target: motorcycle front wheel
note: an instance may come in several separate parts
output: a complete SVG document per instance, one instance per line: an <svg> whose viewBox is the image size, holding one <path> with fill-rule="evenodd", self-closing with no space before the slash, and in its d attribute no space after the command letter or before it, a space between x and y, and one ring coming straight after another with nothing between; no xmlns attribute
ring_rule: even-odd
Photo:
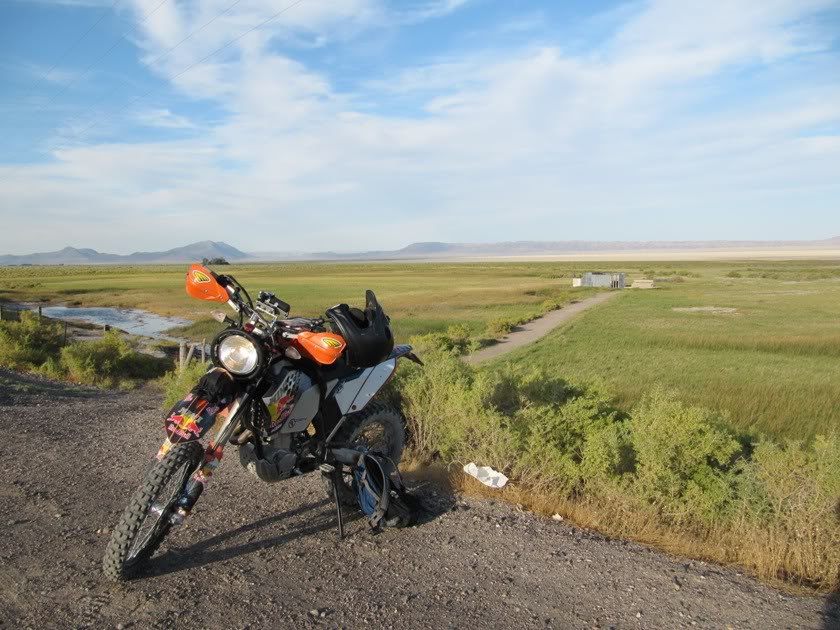
<svg viewBox="0 0 840 630"><path fill-rule="evenodd" d="M106 577L114 581L122 581L131 578L140 566L151 557L171 529L170 519L175 502L184 490L190 477L202 462L204 451L198 442L190 442L172 447L170 451L148 471L141 484L130 500L112 534L103 559L103 571Z"/></svg>

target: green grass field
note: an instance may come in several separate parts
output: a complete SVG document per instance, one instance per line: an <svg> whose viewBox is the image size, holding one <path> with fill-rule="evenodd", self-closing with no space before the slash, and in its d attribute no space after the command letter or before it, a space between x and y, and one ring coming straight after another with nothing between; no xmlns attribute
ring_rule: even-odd
<svg viewBox="0 0 840 630"><path fill-rule="evenodd" d="M588 292L570 289L571 276L588 269L627 270L631 278L652 277L665 279L655 291L629 291L532 346L502 358L487 369L544 366L570 380L601 382L622 408L629 408L657 383L676 389L683 400L726 412L732 424L742 430L759 430L775 436L807 438L837 428L840 414L840 262L801 262L563 263L380 263L358 264L307 263L235 265L218 269L235 275L254 293L263 287L293 304L293 313L315 316L336 302L362 303L365 288L374 289L394 321L398 338L405 341L412 335L444 330L452 324L465 324L475 337L486 336L488 323L500 318L523 318L543 311L548 300L563 304ZM186 265L134 267L0 267L0 300L23 301L37 300L91 306L135 307L197 321L187 332L196 338L211 336L217 326L207 315L215 307L189 298L182 287ZM673 310L712 306L735 309L735 314Z"/></svg>
<svg viewBox="0 0 840 630"><path fill-rule="evenodd" d="M840 428L840 265L836 262L764 263L694 263L678 266L684 271L681 282L661 282L655 291L631 290L531 346L501 358L491 369L507 369L513 366L544 367L566 378L585 382L598 381L627 410L658 383L677 391L681 400L728 413L728 422L743 431L760 431L773 436L805 439ZM734 309L734 313L689 310L709 306ZM656 275L668 269L655 265ZM648 264L630 271L643 271Z"/></svg>
<svg viewBox="0 0 840 630"><path fill-rule="evenodd" d="M271 291L292 305L293 315L321 316L325 309L337 303L363 304L365 289L373 289L393 321L398 338L406 339L412 335L444 330L452 324L464 324L476 335L483 334L489 321L500 318L519 317L539 313L546 301L565 303L584 294L571 289L569 270L546 265L492 263L472 264L289 264L238 265L218 268L217 272L233 274L254 296L260 288ZM0 267L0 301L44 301L74 305L142 308L161 314L183 317L198 322L186 332L195 337L211 336L217 325L209 317L209 312L220 307L191 299L184 292L184 276L188 265L163 266L27 267Z"/></svg>

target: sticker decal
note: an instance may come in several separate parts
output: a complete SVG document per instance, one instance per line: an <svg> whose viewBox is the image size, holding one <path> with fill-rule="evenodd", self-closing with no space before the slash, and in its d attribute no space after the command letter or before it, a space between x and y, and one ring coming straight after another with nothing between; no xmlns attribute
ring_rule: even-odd
<svg viewBox="0 0 840 630"><path fill-rule="evenodd" d="M170 416L167 421L167 429L176 435L184 439L190 439L191 436L200 437L201 431L196 416L183 408L181 413Z"/></svg>
<svg viewBox="0 0 840 630"><path fill-rule="evenodd" d="M269 412L272 418L270 430L274 430L278 426L283 423L292 411L293 407L291 404L295 398L291 395L285 395L274 403L269 406Z"/></svg>
<svg viewBox="0 0 840 630"><path fill-rule="evenodd" d="M211 278L201 271L197 270L193 270L192 275L193 273L193 280L197 283L207 283L211 282Z"/></svg>
<svg viewBox="0 0 840 630"><path fill-rule="evenodd" d="M327 337L322 337L322 342L326 347L335 348L340 348L342 345L341 341L333 338Z"/></svg>

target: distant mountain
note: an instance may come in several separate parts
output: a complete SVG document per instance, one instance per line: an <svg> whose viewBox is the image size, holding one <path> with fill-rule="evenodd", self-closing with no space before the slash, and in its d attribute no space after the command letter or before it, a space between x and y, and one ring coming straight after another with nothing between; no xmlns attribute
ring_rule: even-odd
<svg viewBox="0 0 840 630"><path fill-rule="evenodd" d="M307 257L313 260L378 260L491 258L566 255L589 253L646 252L681 252L719 250L769 250L792 249L812 250L840 248L840 236L829 239L809 241L523 241L488 243L459 243L425 242L414 243L398 250L351 253L319 252Z"/></svg>
<svg viewBox="0 0 840 630"><path fill-rule="evenodd" d="M45 265L112 264L141 264L175 262L192 262L221 257L231 261L247 259L249 255L224 242L203 241L161 252L137 252L127 255L101 253L92 249L67 247L59 251L16 256L12 255L0 255L0 265Z"/></svg>
<svg viewBox="0 0 840 630"><path fill-rule="evenodd" d="M828 239L808 241L553 241L521 241L490 243L466 243L416 242L401 249L346 253L332 252L260 252L248 254L223 242L203 241L161 252L137 252L127 255L100 253L95 250L68 247L56 252L39 253L21 256L0 255L0 266L11 265L139 264L192 262L221 257L229 261L353 261L376 260L427 260L492 259L604 254L663 253L750 251L779 252L782 256L785 250L840 250L840 236Z"/></svg>

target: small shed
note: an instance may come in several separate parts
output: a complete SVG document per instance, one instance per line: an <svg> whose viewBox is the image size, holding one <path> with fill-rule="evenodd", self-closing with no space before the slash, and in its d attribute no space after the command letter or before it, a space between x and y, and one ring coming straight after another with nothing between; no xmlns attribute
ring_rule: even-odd
<svg viewBox="0 0 840 630"><path fill-rule="evenodd" d="M585 272L582 277L573 278L573 287L593 287L617 289L624 289L626 276L625 272Z"/></svg>

